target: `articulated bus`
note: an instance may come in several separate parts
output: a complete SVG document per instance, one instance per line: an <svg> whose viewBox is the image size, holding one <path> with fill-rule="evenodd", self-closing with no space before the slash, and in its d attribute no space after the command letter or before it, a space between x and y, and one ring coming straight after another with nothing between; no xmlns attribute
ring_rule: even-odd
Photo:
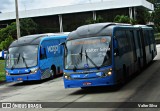
<svg viewBox="0 0 160 111"><path fill-rule="evenodd" d="M66 88L72 88L79 87L83 88L95 86L105 86L114 85L118 84L123 83L128 80L129 77L142 69L153 60L157 53L154 35L152 28L144 25L131 25L127 24L109 23L100 23L87 25L82 26L71 32L68 36L67 40L64 44L65 48L64 55L64 76L63 74L64 86Z"/></svg>
<svg viewBox="0 0 160 111"><path fill-rule="evenodd" d="M56 75L57 74L63 73L63 46L61 46L58 44L65 42L66 39L68 35L67 33L64 33L60 34L38 34L26 36L22 37L15 41L11 43L10 47L9 45L8 53L6 59L6 69L5 67L6 73L6 81L9 82L18 81L22 81L39 80L49 78L54 78Z"/></svg>

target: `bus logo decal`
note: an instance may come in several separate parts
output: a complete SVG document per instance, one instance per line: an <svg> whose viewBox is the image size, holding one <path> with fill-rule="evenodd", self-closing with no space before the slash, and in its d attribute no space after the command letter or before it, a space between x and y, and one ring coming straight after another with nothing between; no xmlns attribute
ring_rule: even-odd
<svg viewBox="0 0 160 111"><path fill-rule="evenodd" d="M54 55L58 50L58 45L54 45L56 46L48 46L47 48L49 53L50 52L54 52Z"/></svg>
<svg viewBox="0 0 160 111"><path fill-rule="evenodd" d="M88 64L84 64L84 68L88 68L90 66Z"/></svg>

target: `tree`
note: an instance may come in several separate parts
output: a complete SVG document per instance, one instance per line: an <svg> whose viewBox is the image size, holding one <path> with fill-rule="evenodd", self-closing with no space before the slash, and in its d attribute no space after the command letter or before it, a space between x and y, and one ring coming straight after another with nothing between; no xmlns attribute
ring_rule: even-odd
<svg viewBox="0 0 160 111"><path fill-rule="evenodd" d="M87 24L99 23L104 22L103 18L100 16L98 16L96 20L90 19L90 18L85 21L86 25Z"/></svg>
<svg viewBox="0 0 160 111"><path fill-rule="evenodd" d="M13 39L10 35L9 37L5 39L5 40L0 43L0 50L8 49L9 45L13 42Z"/></svg>
<svg viewBox="0 0 160 111"><path fill-rule="evenodd" d="M123 23L136 24L136 20L132 19L127 16L123 15L118 15L114 18L114 22L119 23Z"/></svg>
<svg viewBox="0 0 160 111"><path fill-rule="evenodd" d="M160 1L160 0L146 0L154 4L154 11L152 11L151 16L151 22L154 22L154 26L157 32L160 32L160 3L159 5Z"/></svg>
<svg viewBox="0 0 160 111"><path fill-rule="evenodd" d="M5 28L1 29L0 30L0 48L1 50L6 49L7 49L11 42L15 39L17 39L16 35L17 36L16 32L17 33L16 27L16 23L14 22L12 23ZM37 25L32 19L28 18L26 19L21 19L20 21L21 27L20 25L21 31L21 36L23 36L37 33L37 27L38 27Z"/></svg>
<svg viewBox="0 0 160 111"><path fill-rule="evenodd" d="M156 31L160 32L160 7L159 5L156 9L155 7L155 11L153 13L153 23L154 21Z"/></svg>
<svg viewBox="0 0 160 111"><path fill-rule="evenodd" d="M20 24L21 36L29 35L37 33L38 29L38 25L30 18L25 18L27 19L22 19L20 20Z"/></svg>

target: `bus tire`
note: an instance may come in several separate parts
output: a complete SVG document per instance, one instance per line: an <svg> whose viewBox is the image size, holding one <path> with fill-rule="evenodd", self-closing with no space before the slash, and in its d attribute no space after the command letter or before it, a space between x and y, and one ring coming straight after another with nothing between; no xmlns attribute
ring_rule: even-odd
<svg viewBox="0 0 160 111"><path fill-rule="evenodd" d="M56 76L56 69L55 65L53 65L51 66L52 74L52 78L55 78Z"/></svg>
<svg viewBox="0 0 160 111"><path fill-rule="evenodd" d="M140 72L142 67L141 64L140 57L138 57L138 72Z"/></svg>
<svg viewBox="0 0 160 111"><path fill-rule="evenodd" d="M152 50L152 59L151 62L154 58L154 55Z"/></svg>
<svg viewBox="0 0 160 111"><path fill-rule="evenodd" d="M127 74L126 65L124 63L123 68L123 83L126 83L127 81Z"/></svg>

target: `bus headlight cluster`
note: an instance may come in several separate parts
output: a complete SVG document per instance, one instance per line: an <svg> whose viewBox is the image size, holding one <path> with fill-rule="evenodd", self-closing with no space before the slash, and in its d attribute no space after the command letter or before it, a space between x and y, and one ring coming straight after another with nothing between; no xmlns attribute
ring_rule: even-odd
<svg viewBox="0 0 160 111"><path fill-rule="evenodd" d="M106 72L105 70L105 75L108 76L112 75L112 68L108 69Z"/></svg>
<svg viewBox="0 0 160 111"><path fill-rule="evenodd" d="M6 75L10 75L8 71L6 71Z"/></svg>
<svg viewBox="0 0 160 111"><path fill-rule="evenodd" d="M64 74L64 78L70 80L71 79L69 74L68 76L65 72Z"/></svg>
<svg viewBox="0 0 160 111"><path fill-rule="evenodd" d="M29 69L31 70L31 74L37 73L39 68L31 68L33 69Z"/></svg>

